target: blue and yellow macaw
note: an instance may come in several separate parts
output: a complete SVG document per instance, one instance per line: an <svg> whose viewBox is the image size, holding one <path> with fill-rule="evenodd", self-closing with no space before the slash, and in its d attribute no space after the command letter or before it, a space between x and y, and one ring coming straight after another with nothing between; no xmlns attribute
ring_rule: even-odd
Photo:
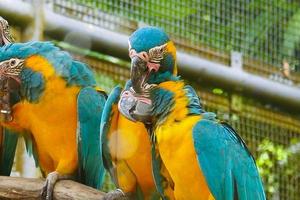
<svg viewBox="0 0 300 200"><path fill-rule="evenodd" d="M185 84L176 74L176 50L172 42L163 30L155 27L145 27L137 30L130 37L131 75L132 87L122 92L119 103L119 110L128 118L134 121L140 121L144 123L151 137L152 145L153 167L156 184L163 200L171 198L165 192L165 182L171 183L174 193L175 199L200 200L266 200L262 183L254 160L243 141L230 125L216 120L214 114L205 112L201 106L199 98L193 88ZM163 166L168 173L162 172Z"/></svg>
<svg viewBox="0 0 300 200"><path fill-rule="evenodd" d="M52 198L53 187L57 179L73 177L75 176L78 181L95 188L100 188L103 180L104 171L100 141L100 127L102 111L106 100L106 94L95 87L96 83L92 73L87 65L72 59L70 55L56 47L51 42L31 42L27 43L16 43L6 45L0 49L0 79L4 82L8 83L9 98L11 110L11 119L1 123L6 128L18 133L23 133L26 140L27 149L32 152L36 162L47 177L43 195L48 199Z"/></svg>
<svg viewBox="0 0 300 200"><path fill-rule="evenodd" d="M9 176L11 172L12 167L16 148L18 139L18 135L17 135L13 133L9 130L2 127L0 127L0 175L2 175ZM8 22L0 16L0 47L7 44L11 43L13 40L10 34ZM4 106L3 101L0 101L0 109L1 121L5 120L6 116L5 110L6 112L6 109L2 106Z"/></svg>
<svg viewBox="0 0 300 200"><path fill-rule="evenodd" d="M149 136L143 123L139 122L135 123L129 120L119 113L118 108L118 103L122 88L117 86L109 95L102 114L101 133L101 138L103 145L103 151L104 163L112 178L116 186L124 192L128 198L138 200L145 200L158 199L159 195L156 189L152 174L151 157L151 146ZM122 195L122 193L118 193L114 191L114 192L108 194L112 199Z"/></svg>

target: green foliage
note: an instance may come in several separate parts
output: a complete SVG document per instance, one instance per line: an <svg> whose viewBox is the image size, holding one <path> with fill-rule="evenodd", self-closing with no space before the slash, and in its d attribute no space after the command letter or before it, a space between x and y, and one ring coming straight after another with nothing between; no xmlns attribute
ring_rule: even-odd
<svg viewBox="0 0 300 200"><path fill-rule="evenodd" d="M299 177L300 172L299 171L299 165L300 151L300 143L296 140L292 141L290 147L285 147L282 145L275 144L271 141L265 138L260 144L257 150L259 155L256 161L259 171L264 183L267 196L271 198L277 191L278 193L280 184L284 184L280 181L285 180L292 179ZM273 169L280 169L281 173L274 173L277 172ZM294 190L292 186L287 189Z"/></svg>
<svg viewBox="0 0 300 200"><path fill-rule="evenodd" d="M288 22L287 25L286 29L284 32L284 37L283 42L282 53L288 58L293 58L295 53L298 49L299 52L300 42L300 7L291 18ZM293 64L297 64L297 62L296 60L292 60Z"/></svg>
<svg viewBox="0 0 300 200"><path fill-rule="evenodd" d="M277 190L278 190L279 185L278 178L279 178L277 173L276 175L273 170L275 166L279 164L279 162L285 163L287 162L287 158L290 152L285 149L284 148L284 147L280 145L276 145L270 141L266 139L260 144L258 148L259 156L257 159L257 164L261 175L264 181L265 185L265 189L267 193L272 194Z"/></svg>

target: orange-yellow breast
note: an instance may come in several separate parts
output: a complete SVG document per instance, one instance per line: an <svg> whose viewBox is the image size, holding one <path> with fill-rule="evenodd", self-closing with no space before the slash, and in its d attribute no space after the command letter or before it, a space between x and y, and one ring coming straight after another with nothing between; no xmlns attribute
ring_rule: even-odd
<svg viewBox="0 0 300 200"><path fill-rule="evenodd" d="M151 151L150 140L146 129L142 123L135 123L130 121L120 114L117 114L117 126L112 128L111 130L116 130L111 132L109 137L110 145L110 150L112 154L112 159L120 165L122 165L122 167L119 166L119 171L122 170L118 174L118 180L121 187L125 192L133 192L133 191L138 183L143 193L146 200L150 198L152 193L156 190L152 174L151 155ZM118 112L115 106L113 111ZM134 182L132 178L136 180ZM126 164L125 166L124 161Z"/></svg>
<svg viewBox="0 0 300 200"><path fill-rule="evenodd" d="M175 186L174 191L175 198L182 200L184 199L189 200L213 200L214 198L210 192L204 177L199 166L194 147L192 136L192 129L195 124L200 118L199 116L194 116L181 121L180 123L175 123L171 126L167 127L163 126L157 129L156 132L158 149L162 159L173 181Z"/></svg>
<svg viewBox="0 0 300 200"><path fill-rule="evenodd" d="M77 169L77 147L76 140L77 118L77 95L80 89L77 87L66 87L65 81L56 75L50 63L40 56L33 56L26 60L26 66L43 74L45 79L45 90L37 103L31 103L27 101L23 101L16 104L13 108L13 115L14 119L12 122L4 125L10 128L21 131L28 131L32 133L39 158L39 163L42 169L47 174L55 170L63 174L71 174Z"/></svg>
<svg viewBox="0 0 300 200"><path fill-rule="evenodd" d="M174 191L175 199L180 200L214 200L213 196L210 192L204 176L199 166L193 140L192 132L193 128L198 121L201 120L201 116L188 116L187 105L189 103L183 88L185 83L181 82L168 81L170 82L165 82L159 85L160 87L168 90L174 92L174 106L172 111L162 125L159 125L155 131L157 146L162 160L174 183Z"/></svg>

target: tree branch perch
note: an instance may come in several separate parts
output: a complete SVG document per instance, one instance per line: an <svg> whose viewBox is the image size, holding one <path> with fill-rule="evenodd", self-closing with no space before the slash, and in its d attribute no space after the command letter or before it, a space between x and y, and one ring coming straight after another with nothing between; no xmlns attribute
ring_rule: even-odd
<svg viewBox="0 0 300 200"><path fill-rule="evenodd" d="M0 176L0 199L41 199L41 191L45 180L39 179L27 178L11 177ZM85 199L96 200L101 200L105 193L95 189L73 181L67 180L61 180L55 185L54 192L54 200L71 200L81 200Z"/></svg>

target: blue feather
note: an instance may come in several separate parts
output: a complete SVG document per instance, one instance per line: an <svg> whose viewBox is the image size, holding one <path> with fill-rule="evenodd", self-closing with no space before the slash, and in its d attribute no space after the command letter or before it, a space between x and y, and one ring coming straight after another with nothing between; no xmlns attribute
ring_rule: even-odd
<svg viewBox="0 0 300 200"><path fill-rule="evenodd" d="M158 125L164 122L167 117L172 109L174 105L174 95L171 91L167 90L157 87L152 90L150 94L150 97L152 101L152 105L153 109L151 113L152 116L158 121L154 122Z"/></svg>
<svg viewBox="0 0 300 200"><path fill-rule="evenodd" d="M130 36L129 40L132 47L134 49L138 52L145 51L147 52L150 48L154 48L153 47L162 45L166 43L170 40L168 36L162 29L156 27L152 27L148 26L150 27L145 27L138 29Z"/></svg>
<svg viewBox="0 0 300 200"><path fill-rule="evenodd" d="M184 88L186 95L189 101L187 107L189 111L189 115L198 115L205 112L203 108L202 107L200 98L197 95L196 91L189 85L185 85Z"/></svg>
<svg viewBox="0 0 300 200"><path fill-rule="evenodd" d="M38 55L43 57L50 63L51 63L54 68L56 73L64 79L68 83L66 84L70 86L74 85L83 87L90 86L95 86L96 83L94 79L91 71L88 66L83 63L73 60L69 53L62 51L51 42L30 42L26 43L15 43L6 45L0 48L0 61L9 60L7 59L13 58L26 59L34 55Z"/></svg>
<svg viewBox="0 0 300 200"><path fill-rule="evenodd" d="M35 72L28 68L24 68L26 69L23 69L21 74L20 75L21 81L22 83L20 89L20 94L22 99L25 99L29 101L30 102L38 102L39 99L43 93L45 86L45 81L42 74L37 72Z"/></svg>
<svg viewBox="0 0 300 200"><path fill-rule="evenodd" d="M0 145L0 175L8 176L10 175L14 159L15 153L16 148L18 139L18 135L13 132L13 131L6 129L3 128L2 136L2 142Z"/></svg>
<svg viewBox="0 0 300 200"><path fill-rule="evenodd" d="M112 112L112 108L113 106L118 104L120 93L121 95L122 87L118 86L116 86L111 92L109 96L108 97L103 110L100 131L102 144L103 152L104 165L105 167L109 172L116 186L117 185L118 187L118 181L115 173L109 148L108 143L109 145L108 139L108 135L111 123L112 116L116 114Z"/></svg>
<svg viewBox="0 0 300 200"><path fill-rule="evenodd" d="M171 183L167 180L166 175L166 174L162 174L162 171L166 171L164 172L166 173L167 170L163 163L158 150L156 147L155 142L154 144L153 142L151 151L152 155L152 165L153 175L157 191L158 191L162 200L168 200L169 198L165 192L168 188L171 188L171 190L174 190L174 186L171 186Z"/></svg>
<svg viewBox="0 0 300 200"><path fill-rule="evenodd" d="M102 158L102 152L100 136L100 129L101 117L106 98L103 94L97 92L94 88L90 87L86 87L81 90L78 96L77 105L78 103L78 131L77 135L78 141L79 167L78 166L79 175L79 179L85 184L95 188L101 188L104 178L105 171Z"/></svg>
<svg viewBox="0 0 300 200"><path fill-rule="evenodd" d="M230 200L234 199L243 200L265 200L265 196L262 183L254 160L244 143L233 129L227 125L219 123L215 120L203 119L197 123L193 130L193 135L194 143L199 163L210 189L216 200Z"/></svg>

